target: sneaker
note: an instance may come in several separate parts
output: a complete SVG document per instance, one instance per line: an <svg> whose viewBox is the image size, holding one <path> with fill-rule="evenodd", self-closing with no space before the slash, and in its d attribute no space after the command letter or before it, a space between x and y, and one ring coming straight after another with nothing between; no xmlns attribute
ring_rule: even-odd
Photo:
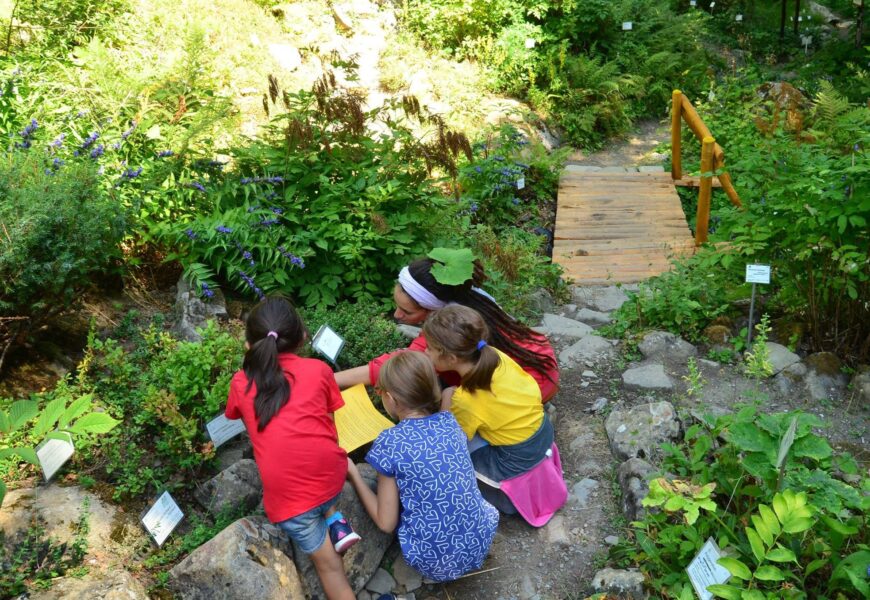
<svg viewBox="0 0 870 600"><path fill-rule="evenodd" d="M357 533L355 533L350 525L340 512L335 512L327 522L330 539L336 552L341 555L345 553L348 549L362 539Z"/></svg>

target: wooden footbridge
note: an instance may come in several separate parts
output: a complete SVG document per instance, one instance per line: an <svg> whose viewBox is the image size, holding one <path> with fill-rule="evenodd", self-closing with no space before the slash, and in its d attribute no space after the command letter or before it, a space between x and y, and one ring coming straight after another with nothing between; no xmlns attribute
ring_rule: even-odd
<svg viewBox="0 0 870 600"><path fill-rule="evenodd" d="M728 174L720 171L724 168L724 154L688 100L679 90L673 92L672 111L672 169L669 174L660 167L594 167L568 164L560 179L552 260L564 267L566 276L581 284L635 283L671 269L671 259L693 253L696 247L706 242L708 228L712 187L721 187L736 206L741 206ZM682 120L702 142L701 177L683 177L680 157ZM699 196L695 235L691 233L676 190L677 186L699 187Z"/></svg>

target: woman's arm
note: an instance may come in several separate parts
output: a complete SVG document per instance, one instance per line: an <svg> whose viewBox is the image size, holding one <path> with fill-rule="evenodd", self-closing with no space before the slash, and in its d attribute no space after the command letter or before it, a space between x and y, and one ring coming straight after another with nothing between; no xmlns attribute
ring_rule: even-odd
<svg viewBox="0 0 870 600"><path fill-rule="evenodd" d="M386 533L391 533L396 529L399 518L399 505L400 507L398 488L395 479L378 473L378 493L374 493L363 479L352 460L348 457L348 466L347 479L351 482L368 514L379 528Z"/></svg>
<svg viewBox="0 0 870 600"><path fill-rule="evenodd" d="M334 374L336 383L341 390L345 389L361 383L368 385L372 385L370 378L369 365L363 365L361 366L337 372Z"/></svg>
<svg viewBox="0 0 870 600"><path fill-rule="evenodd" d="M452 405L452 399L453 395L456 390L456 386L452 386L442 390L441 397L441 411L449 411Z"/></svg>

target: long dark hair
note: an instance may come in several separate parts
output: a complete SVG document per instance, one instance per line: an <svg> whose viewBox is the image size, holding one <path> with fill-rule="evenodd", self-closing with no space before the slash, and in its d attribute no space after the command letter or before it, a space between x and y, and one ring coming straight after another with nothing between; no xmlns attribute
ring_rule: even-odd
<svg viewBox="0 0 870 600"><path fill-rule="evenodd" d="M528 366L539 372L554 383L547 370L555 370L557 365L553 357L540 354L518 345L514 340L530 339L542 345L548 343L547 337L532 330L503 311L494 301L472 289L472 287L481 287L486 279L485 273L480 261L475 260L472 277L464 283L456 285L447 285L437 282L431 273L431 268L435 261L427 258L414 261L408 266L410 274L417 282L442 301L451 302L472 308L480 314L489 329L489 343L502 351L524 367Z"/></svg>
<svg viewBox="0 0 870 600"><path fill-rule="evenodd" d="M385 391L390 393L396 402L401 404L407 409L424 411L429 414L434 414L440 410L441 392L434 366L427 356L420 352L406 351L397 354L384 363L380 370L377 385Z"/></svg>
<svg viewBox="0 0 870 600"><path fill-rule="evenodd" d="M307 332L303 322L290 302L281 297L270 297L262 301L253 308L246 320L246 337L249 347L244 357L243 368L248 380L247 391L256 383L256 394L254 402L255 415L258 421L258 431L263 431L270 421L289 400L291 391L291 385L278 361L278 354L297 351L306 338Z"/></svg>
<svg viewBox="0 0 870 600"><path fill-rule="evenodd" d="M493 348L480 342L486 342L490 332L481 315L473 309L455 303L435 312L423 323L423 330L428 346L439 352L456 356L460 360L474 364L473 369L462 378L462 387L472 393L478 389L491 390L491 382L493 373L500 363L500 357Z"/></svg>

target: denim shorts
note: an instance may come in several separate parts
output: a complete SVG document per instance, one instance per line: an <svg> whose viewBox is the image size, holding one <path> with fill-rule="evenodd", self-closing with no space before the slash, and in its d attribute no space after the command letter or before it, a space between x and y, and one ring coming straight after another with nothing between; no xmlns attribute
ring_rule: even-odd
<svg viewBox="0 0 870 600"><path fill-rule="evenodd" d="M328 531L325 514L337 503L340 493L326 502L306 512L276 524L297 544L304 553L311 554L320 548L326 538Z"/></svg>

